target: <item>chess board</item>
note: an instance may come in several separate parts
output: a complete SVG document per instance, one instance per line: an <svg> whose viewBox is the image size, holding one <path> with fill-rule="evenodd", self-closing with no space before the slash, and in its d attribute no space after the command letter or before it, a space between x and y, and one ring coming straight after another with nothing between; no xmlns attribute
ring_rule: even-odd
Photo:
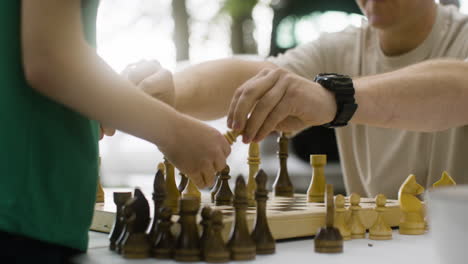
<svg viewBox="0 0 468 264"><path fill-rule="evenodd" d="M272 233L275 239L282 239L311 236L316 234L319 228L325 225L325 208L324 203L308 203L306 194L295 194L294 197L274 197L270 193L267 205L267 216L269 225ZM130 189L105 189L105 203L96 203L91 230L102 232L109 233L112 227L115 218L116 210L112 197L114 191L133 191ZM234 208L231 206L215 206L211 201L209 193L203 192L201 207L207 205L214 209L221 210L224 216L224 226L223 235L226 240L228 238L234 219ZM365 227L368 228L373 224L377 216L375 211L373 210L375 205L374 198L361 198L361 218ZM390 226L394 227L398 226L401 215L399 204L397 200L387 200L387 205L388 210L383 214L386 221ZM255 222L256 208L250 206L246 214L250 231L253 227ZM151 215L153 214L152 209L152 205L151 194L145 193L151 208ZM173 224L173 231L178 234L179 224ZM179 216L175 215L172 220L176 222ZM346 201L346 207L349 207L349 201L347 196Z"/></svg>

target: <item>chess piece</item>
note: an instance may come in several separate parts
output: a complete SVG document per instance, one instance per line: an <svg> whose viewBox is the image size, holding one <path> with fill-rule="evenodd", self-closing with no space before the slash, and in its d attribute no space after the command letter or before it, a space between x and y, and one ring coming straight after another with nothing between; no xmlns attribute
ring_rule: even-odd
<svg viewBox="0 0 468 264"><path fill-rule="evenodd" d="M333 189L333 185L327 183L326 188L326 200L325 198L326 206L326 226L321 228L318 232L316 236L314 241L315 247L315 252L320 253L339 253L343 252L343 239L338 229L333 227L334 223L334 210Z"/></svg>
<svg viewBox="0 0 468 264"><path fill-rule="evenodd" d="M358 239L365 238L366 229L362 223L361 217L360 214L362 209L360 205L359 204L361 199L360 195L356 193L352 193L350 197L350 201L351 205L350 208L351 214L349 222L349 224L351 231L351 238L354 239Z"/></svg>
<svg viewBox="0 0 468 264"><path fill-rule="evenodd" d="M152 197L154 204L154 211L153 218L149 233L149 239L152 244L155 242L158 225L160 208L163 206L166 196L166 185L164 177L164 169L159 168L155 176L153 184L153 192Z"/></svg>
<svg viewBox="0 0 468 264"><path fill-rule="evenodd" d="M109 236L110 244L109 248L113 251L116 250L116 242L123 232L125 223L124 223L123 219L122 208L126 201L130 199L132 195L131 192L113 192L114 202L116 206L116 214L115 218L114 223Z"/></svg>
<svg viewBox="0 0 468 264"><path fill-rule="evenodd" d="M180 193L177 187L175 179L175 169L173 165L171 164L167 158L164 158L164 162L166 175L166 192L167 194L165 202L167 206L173 210L173 214L178 212Z"/></svg>
<svg viewBox="0 0 468 264"><path fill-rule="evenodd" d="M102 186L100 180L100 172L99 174L97 186L96 199L96 203L104 203L105 201L105 194ZM101 162L101 158L100 156L98 160L99 165L99 169L100 171Z"/></svg>
<svg viewBox="0 0 468 264"><path fill-rule="evenodd" d="M327 155L310 155L310 163L313 168L312 180L308 189L307 194L308 198L308 202L317 202L319 203L324 202L324 195L325 191L326 181L324 170L324 166L326 165L326 161Z"/></svg>
<svg viewBox="0 0 468 264"><path fill-rule="evenodd" d="M224 135L229 144L231 145L235 142L236 142L237 137L242 133L231 131L229 131L224 134Z"/></svg>
<svg viewBox="0 0 468 264"><path fill-rule="evenodd" d="M287 168L288 148L289 141L285 133L282 133L278 140L279 146L278 156L280 161L280 167L277 176L273 185L274 193L275 196L294 197L294 188L290 180Z"/></svg>
<svg viewBox="0 0 468 264"><path fill-rule="evenodd" d="M182 193L182 197L185 198L194 198L201 202L201 193L191 179L189 177L187 185L183 192Z"/></svg>
<svg viewBox="0 0 468 264"><path fill-rule="evenodd" d="M212 220L211 222L212 211L210 207L208 206L204 206L201 212L202 221L201 219L200 224L203 228L202 234L200 238L200 250L202 254L202 259L204 259L203 255L205 251L205 246L207 239L211 234L212 230Z"/></svg>
<svg viewBox="0 0 468 264"><path fill-rule="evenodd" d="M229 186L229 184L228 180L229 180L231 176L229 174L230 170L229 166L226 166L221 172L219 177L221 182L219 189L216 193L215 198L215 202L216 206L226 205L230 205L232 204L233 194Z"/></svg>
<svg viewBox="0 0 468 264"><path fill-rule="evenodd" d="M192 198L182 198L180 204L180 216L179 221L181 228L180 233L177 240L174 255L174 259L177 261L192 262L200 260L200 244L199 237L198 228L196 220L196 216L199 209L199 200Z"/></svg>
<svg viewBox="0 0 468 264"><path fill-rule="evenodd" d="M255 226L251 236L255 242L256 246L256 254L273 254L275 251L275 241L272 235L268 224L266 212L266 203L268 199L268 192L266 188L266 183L268 178L266 174L263 170L259 170L255 178L257 187L255 193L255 197L257 206L257 210Z"/></svg>
<svg viewBox="0 0 468 264"><path fill-rule="evenodd" d="M211 202L214 203L215 201L215 196L218 190L220 189L222 181L220 176L220 172L216 173L216 182L213 188L212 189L210 195L211 193Z"/></svg>
<svg viewBox="0 0 468 264"><path fill-rule="evenodd" d="M204 243L204 249L203 254L205 262L214 263L218 263L225 262L229 261L230 257L230 253L222 237L223 223L223 216L220 210L213 210L211 217L211 221L212 225L211 232L207 235L206 240Z"/></svg>
<svg viewBox="0 0 468 264"><path fill-rule="evenodd" d="M165 207L161 207L158 214L159 218L157 230L154 241L152 245L151 252L153 257L160 259L168 259L172 258L173 254L173 250L175 243L175 239L171 231L172 221L171 222L172 213L172 209Z"/></svg>
<svg viewBox="0 0 468 264"><path fill-rule="evenodd" d="M178 187L179 192L181 195L183 191L186 187L188 183L188 178L185 174L181 173L179 173L180 177L180 179Z"/></svg>
<svg viewBox="0 0 468 264"><path fill-rule="evenodd" d="M136 188L134 193L134 197L126 202L125 205L123 214L127 225L127 235L123 240L121 248L123 257L131 259L135 259L148 258L150 255L150 242L147 234L146 233L150 220L149 213L149 204L140 189Z"/></svg>
<svg viewBox="0 0 468 264"><path fill-rule="evenodd" d="M346 214L347 210L345 208L345 199L343 195L340 194L335 197L335 212L334 227L337 228L345 241L351 239L351 231L349 226L347 223L346 218Z"/></svg>
<svg viewBox="0 0 468 264"><path fill-rule="evenodd" d="M254 207L256 205L255 200L255 193L256 185L255 176L259 169L260 160L259 149L259 144L255 142L251 142L249 146L249 155L248 159L249 171L249 176L247 184L247 194L248 204L250 207Z"/></svg>
<svg viewBox="0 0 468 264"><path fill-rule="evenodd" d="M233 227L227 247L231 250L231 260L250 260L255 259L256 251L255 243L250 236L247 224L247 220L246 211L248 206L247 199L246 187L245 182L242 176L238 176L236 180L234 200L233 203L235 210L235 219Z"/></svg>
<svg viewBox="0 0 468 264"><path fill-rule="evenodd" d="M442 187L445 186L452 186L456 185L456 183L452 177L447 173L449 172L444 171L442 174L441 179L436 182L431 186L434 188Z"/></svg>
<svg viewBox="0 0 468 264"><path fill-rule="evenodd" d="M423 208L422 203L416 196L421 194L424 192L424 188L416 182L416 177L413 175L409 175L400 188L398 194L398 200L400 204L400 207L403 214L399 226L399 230L400 234L411 235L419 235L425 233L425 226L426 226L423 215Z"/></svg>
<svg viewBox="0 0 468 264"><path fill-rule="evenodd" d="M376 240L388 240L392 239L392 230L389 225L385 222L383 215L387 209L385 206L386 202L386 197L382 194L380 194L376 196L375 201L376 203L375 210L377 214L377 218L375 222L369 230L369 239Z"/></svg>

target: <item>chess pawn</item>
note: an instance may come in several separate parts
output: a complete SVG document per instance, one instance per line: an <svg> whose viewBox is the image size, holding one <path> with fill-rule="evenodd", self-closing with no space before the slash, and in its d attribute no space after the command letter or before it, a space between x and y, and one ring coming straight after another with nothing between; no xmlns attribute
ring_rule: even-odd
<svg viewBox="0 0 468 264"><path fill-rule="evenodd" d="M358 239L365 238L366 229L362 223L360 214L362 209L360 205L359 206L360 200L361 198L359 194L353 193L352 193L350 197L350 201L351 205L349 209L350 209L351 213L349 224L351 231L351 238L354 239Z"/></svg>
<svg viewBox="0 0 468 264"><path fill-rule="evenodd" d="M187 185L183 192L182 193L182 197L185 198L192 198L197 199L200 203L201 199L201 193L191 179L189 177Z"/></svg>
<svg viewBox="0 0 468 264"><path fill-rule="evenodd" d="M134 197L126 202L123 214L127 224L128 234L123 240L121 248L123 257L133 259L149 258L150 254L150 242L147 234L146 233L150 220L149 213L149 205L141 190L135 189Z"/></svg>
<svg viewBox="0 0 468 264"><path fill-rule="evenodd" d="M400 221L399 228L400 234L411 235L417 235L424 234L426 229L426 224L424 220L423 213L423 209L422 202L416 197L424 192L424 188L416 182L416 177L413 175L409 175L400 188L398 195L398 199L400 206L403 215Z"/></svg>
<svg viewBox="0 0 468 264"><path fill-rule="evenodd" d="M267 177L266 173L261 169L256 175L255 179L257 188L256 189L255 195L257 206L257 210L255 226L253 231L251 235L256 245L256 254L273 254L275 251L275 241L269 227L267 219L266 210L266 203L268 199L268 192L266 188Z"/></svg>
<svg viewBox="0 0 468 264"><path fill-rule="evenodd" d="M325 201L326 209L326 226L321 228L318 232L314 240L315 252L320 253L339 253L343 252L343 238L338 229L334 227L334 219L335 213L334 200L333 198L334 194L333 185L327 183L326 188L326 197Z"/></svg>
<svg viewBox="0 0 468 264"><path fill-rule="evenodd" d="M216 172L216 182L213 188L212 189L210 195L211 193L211 202L214 203L215 201L215 196L218 190L220 189L222 181L220 175L219 171L217 174Z"/></svg>
<svg viewBox="0 0 468 264"><path fill-rule="evenodd" d="M392 239L392 230L389 225L385 222L383 215L387 210L386 206L385 208L386 202L386 197L382 194L378 194L375 199L376 205L375 210L377 214L377 218L375 222L369 230L369 239L376 240L388 240Z"/></svg>
<svg viewBox="0 0 468 264"><path fill-rule="evenodd" d="M345 199L343 195L340 194L335 197L335 210L334 227L337 228L345 241L351 239L351 232L350 228L347 223L346 218L346 214L347 210L345 208Z"/></svg>
<svg viewBox="0 0 468 264"><path fill-rule="evenodd" d="M153 220L151 226L149 230L149 238L152 244L153 242L154 244L158 226L160 208L163 206L166 196L166 186L164 176L164 169L159 166L153 182L153 192L152 197L154 205L154 209Z"/></svg>
<svg viewBox="0 0 468 264"><path fill-rule="evenodd" d="M175 243L175 239L171 231L172 221L171 222L172 213L172 209L165 207L161 207L159 214L159 219L156 236L151 250L152 256L159 259L168 259L172 258L173 254L173 250Z"/></svg>
<svg viewBox="0 0 468 264"><path fill-rule="evenodd" d="M259 144L255 142L251 142L249 146L249 155L248 159L249 171L249 176L247 184L247 193L248 205L253 208L256 204L255 199L255 193L256 185L255 176L259 169L260 159Z"/></svg>
<svg viewBox="0 0 468 264"><path fill-rule="evenodd" d="M223 223L223 216L220 210L213 210L211 217L211 232L207 235L206 240L204 243L204 249L203 251L204 261L211 263L215 263L228 262L230 258L230 253L222 237Z"/></svg>
<svg viewBox="0 0 468 264"><path fill-rule="evenodd" d="M441 179L440 179L431 186L434 188L435 188L447 186L452 186L456 185L456 183L452 177L447 173L449 172L444 171L442 174Z"/></svg>
<svg viewBox="0 0 468 264"><path fill-rule="evenodd" d="M220 177L221 184L215 196L215 202L216 206L228 205L232 205L233 194L229 186L229 182L228 181L231 177L229 174L230 170L229 166L226 166L221 172L219 177Z"/></svg>
<svg viewBox="0 0 468 264"><path fill-rule="evenodd" d="M196 219L196 215L199 209L199 200L192 198L182 198L180 204L180 216L179 221L181 228L180 233L178 237L175 249L174 259L177 261L192 262L200 260L200 245L198 229Z"/></svg>
<svg viewBox="0 0 468 264"><path fill-rule="evenodd" d="M96 201L94 202L99 203L104 203L105 201L105 194L102 186L100 180L100 172L99 175L97 184ZM100 156L98 160L99 165L99 169L100 171L101 163L101 158Z"/></svg>
<svg viewBox="0 0 468 264"><path fill-rule="evenodd" d="M116 206L116 215L113 226L112 228L109 236L110 244L109 248L113 251L116 250L116 243L119 237L120 237L124 230L124 225L122 208L126 201L130 199L132 195L131 192L114 192L113 194L114 200L114 202Z"/></svg>
<svg viewBox="0 0 468 264"><path fill-rule="evenodd" d="M326 161L327 155L310 155L310 163L313 168L313 173L311 182L307 192L308 202L318 202L316 203L324 202L324 197L326 181L324 170L324 166L326 165Z"/></svg>
<svg viewBox="0 0 468 264"><path fill-rule="evenodd" d="M211 219L212 211L210 207L208 206L204 206L201 212L202 221L201 219L200 224L203 228L203 231L200 240L200 250L203 256L207 239L211 234L212 230L212 223ZM204 257L201 258L204 259Z"/></svg>
<svg viewBox="0 0 468 264"><path fill-rule="evenodd" d="M178 212L180 193L176 184L175 177L175 169L173 165L171 164L167 158L164 158L164 162L166 175L166 190L167 194L165 204L166 205L173 210L173 214Z"/></svg>
<svg viewBox="0 0 468 264"><path fill-rule="evenodd" d="M280 168L278 172L277 176L273 185L274 193L275 196L292 197L294 196L294 188L291 182L288 172L287 168L288 148L289 141L284 132L278 139L279 147L278 155L280 162Z"/></svg>
<svg viewBox="0 0 468 264"><path fill-rule="evenodd" d="M185 174L181 173L179 173L180 177L180 181L178 187L179 193L182 194L182 193L186 187L188 183L188 178Z"/></svg>
<svg viewBox="0 0 468 264"><path fill-rule="evenodd" d="M231 260L250 260L255 259L256 252L256 248L255 243L250 236L247 224L247 217L246 212L248 205L247 200L246 187L245 182L242 176L238 176L236 180L235 190L235 194L233 203L235 210L235 219L233 227L227 247L231 250Z"/></svg>

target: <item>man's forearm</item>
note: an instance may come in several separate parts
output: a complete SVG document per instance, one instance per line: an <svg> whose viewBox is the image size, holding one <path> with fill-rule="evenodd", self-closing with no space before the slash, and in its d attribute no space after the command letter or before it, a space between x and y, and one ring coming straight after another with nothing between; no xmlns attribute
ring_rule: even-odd
<svg viewBox="0 0 468 264"><path fill-rule="evenodd" d="M414 65L392 72L355 79L356 99L359 107L351 122L358 124L365 124L379 127L394 128L428 132L437 131L468 124L468 63L454 60L433 60Z"/></svg>
<svg viewBox="0 0 468 264"><path fill-rule="evenodd" d="M263 68L268 67L272 68L277 66L271 63L263 61L251 61L236 59L223 59L221 60L211 61L192 66L174 75L175 90L175 106L177 110L200 119L208 120L222 117L226 115L235 90L246 81L258 73Z"/></svg>

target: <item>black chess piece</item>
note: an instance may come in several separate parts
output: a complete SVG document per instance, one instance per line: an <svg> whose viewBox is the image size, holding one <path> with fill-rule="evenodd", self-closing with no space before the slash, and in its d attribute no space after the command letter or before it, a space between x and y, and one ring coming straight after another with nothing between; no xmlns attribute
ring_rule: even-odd
<svg viewBox="0 0 468 264"><path fill-rule="evenodd" d="M220 210L214 210L211 215L211 228L210 232L206 236L206 240L204 244L203 254L205 262L214 263L228 262L230 259L230 253L224 241L222 236L223 224L223 216Z"/></svg>
<svg viewBox="0 0 468 264"><path fill-rule="evenodd" d="M215 201L215 196L216 194L219 190L221 186L221 181L222 183L220 176L220 172L219 172L217 173L216 174L216 182L212 189L210 195L211 193L211 202L214 203Z"/></svg>
<svg viewBox="0 0 468 264"><path fill-rule="evenodd" d="M110 233L109 237L110 243L110 247L109 245L110 250L115 251L117 246L117 243L118 239L122 234L123 233L125 224L122 217L122 208L126 201L130 199L132 197L132 193L130 192L114 192L113 194L114 202L116 206L116 215L113 226Z"/></svg>
<svg viewBox="0 0 468 264"><path fill-rule="evenodd" d="M255 259L256 253L256 248L255 243L250 236L247 224L247 220L246 211L248 207L247 195L247 191L245 182L244 177L238 176L236 180L234 200L233 203L235 210L235 220L229 241L227 245L231 252L231 259L236 260L250 260Z"/></svg>
<svg viewBox="0 0 468 264"><path fill-rule="evenodd" d="M255 179L257 186L255 193L255 197L257 205L257 210L255 226L251 236L255 242L256 246L256 254L273 254L275 251L275 247L276 243L272 235L268 224L266 212L266 205L268 198L268 192L266 188L266 184L268 176L261 168L257 173Z"/></svg>
<svg viewBox="0 0 468 264"><path fill-rule="evenodd" d="M188 183L188 178L185 174L181 173L179 173L180 177L180 181L178 187L179 193L182 194L182 193L186 187Z"/></svg>
<svg viewBox="0 0 468 264"><path fill-rule="evenodd" d="M219 178L220 176L221 185L216 193L215 198L215 202L216 206L227 205L232 205L233 194L231 190L228 182L231 177L229 174L230 170L229 166L226 166L221 172Z"/></svg>
<svg viewBox="0 0 468 264"><path fill-rule="evenodd" d="M283 132L278 140L279 146L278 156L280 161L280 167L277 176L273 185L274 193L275 196L294 197L294 188L291 182L288 172L287 166L288 150L289 140Z"/></svg>
<svg viewBox="0 0 468 264"><path fill-rule="evenodd" d="M166 196L166 186L163 169L158 169L154 179L153 186L153 192L152 197L154 204L154 211L153 218L149 233L149 237L151 244L154 244L158 225L160 208L164 204Z"/></svg>
<svg viewBox="0 0 468 264"><path fill-rule="evenodd" d="M160 259L168 259L172 258L173 254L173 249L175 245L175 239L171 231L172 221L171 222L172 213L172 209L165 207L161 207L158 215L159 219L156 236L151 250L153 257Z"/></svg>
<svg viewBox="0 0 468 264"><path fill-rule="evenodd" d="M211 208L209 206L205 206L202 210L201 213L202 221L201 219L200 224L203 228L202 234L200 238L200 250L202 254L202 260L203 258L203 253L205 248L205 244L207 240L207 238L210 234L212 232L211 228L212 228L211 218L212 212Z"/></svg>
<svg viewBox="0 0 468 264"><path fill-rule="evenodd" d="M180 216L179 221L181 228L176 244L174 258L177 261L192 262L200 260L200 245L198 229L196 220L196 216L199 209L200 200L193 198L182 198L180 201Z"/></svg>
<svg viewBox="0 0 468 264"><path fill-rule="evenodd" d="M127 226L127 233L122 242L121 249L122 255L126 258L136 259L137 258L148 258L150 255L150 242L147 234L146 233L150 220L149 213L149 204L140 189L136 188L135 190L134 197L126 202L123 213Z"/></svg>
<svg viewBox="0 0 468 264"><path fill-rule="evenodd" d="M334 227L334 216L335 212L334 203L334 196L333 185L327 183L326 188L325 196L326 206L326 226L321 228L316 236L314 240L315 248L315 252L320 253L339 253L343 252L343 238L340 233L338 229Z"/></svg>

